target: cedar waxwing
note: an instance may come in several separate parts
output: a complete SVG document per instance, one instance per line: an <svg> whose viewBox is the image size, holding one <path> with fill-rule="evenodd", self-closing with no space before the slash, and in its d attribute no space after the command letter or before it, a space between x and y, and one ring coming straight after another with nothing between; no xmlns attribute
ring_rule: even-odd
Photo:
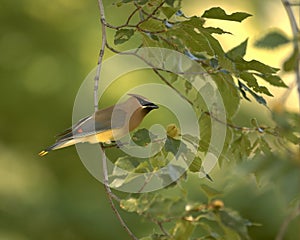
<svg viewBox="0 0 300 240"><path fill-rule="evenodd" d="M145 116L152 110L158 108L158 106L140 95L132 94L127 94L131 96L125 102L97 111L92 115L84 118L70 128L59 134L55 144L47 148L39 153L40 156L44 156L50 151L70 146L79 143L87 142L92 143L109 143L112 141L117 140L124 136L129 132L137 128Z"/></svg>

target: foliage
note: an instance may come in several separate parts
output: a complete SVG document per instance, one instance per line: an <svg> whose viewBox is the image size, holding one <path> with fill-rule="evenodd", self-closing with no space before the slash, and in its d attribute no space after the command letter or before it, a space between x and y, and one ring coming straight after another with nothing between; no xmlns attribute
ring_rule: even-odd
<svg viewBox="0 0 300 240"><path fill-rule="evenodd" d="M207 153L211 139L212 121L218 121L225 125L227 131L225 146L219 159L219 166L224 167L229 164L233 168L238 167L239 171L256 177L257 184L275 181L280 185L292 184L293 188L287 193L282 188L286 206L300 198L296 191L299 187L299 155L297 155L300 139L299 115L295 113L272 111L273 124L269 126L260 125L256 119L251 119L251 127L240 127L232 123L242 97L248 101L252 99L268 108L266 96L273 97L269 89L270 85L283 88L288 88L278 74L279 69L267 65L258 60L246 60L245 56L247 51L248 39L226 53L215 35L231 33L218 27L206 26L206 19L214 19L241 22L253 15L242 12L237 12L229 14L220 7L215 7L205 11L201 16L187 16L181 9L181 1L144 0L144 1L124 0L115 4L119 8L131 6L133 10L125 24L119 26L105 25L114 32L114 47L108 43L109 48L119 53L118 46L130 42L132 38L139 39L135 47L160 47L178 51L184 54L204 69L213 79L224 101L226 112L226 122L221 122L218 118L217 112L208 111L207 107L190 82L184 82L184 89L178 90L191 104L200 115L199 124L201 131L200 139L196 139L190 136L180 134L180 129L174 124L170 124L166 129L166 139L157 139L154 134L145 129L138 130L133 136L134 142L141 146L148 146L152 140L158 144L164 143L160 151L154 157L143 159L136 159L126 155L116 159L115 168L110 178L112 182L111 187L119 187L127 185L136 180L136 173L154 174L160 178L163 183L172 180L172 184L162 190L151 193L141 193L149 182L146 178L139 192L135 194L131 194L120 200L120 207L127 212L133 212L158 225L161 232L156 231L143 239L250 239L249 228L259 226L245 219L237 212L225 206L223 201L218 198L225 193L203 183L200 187L208 199L207 204L200 201L190 201L188 193L181 186L191 175L196 173L203 174L202 161L203 154ZM279 31L272 31L255 43L257 47L275 48L291 41ZM154 72L166 83L176 90L175 83L184 81L174 73L166 72L153 66ZM175 165L159 174L159 170L170 166L170 156L176 158L182 157L187 160L193 159L188 168L180 178L182 167ZM284 65L286 71L292 70L298 55L294 52ZM198 142L196 155L191 150L191 146ZM259 79L264 81L269 85L261 85ZM286 174L281 174L282 169L286 169ZM131 173L125 175L124 170Z"/></svg>
<svg viewBox="0 0 300 240"><path fill-rule="evenodd" d="M155 46L178 50L204 69L203 77L211 77L221 92L227 112L225 144L217 165L209 175L213 181L203 177L205 173L202 164L210 142L212 123L220 121L217 109L208 110L203 98L212 96L214 90L210 84L203 84L201 91L203 97L195 91L191 82L185 81L179 75L156 70L189 101L199 117L200 139L187 135L181 135L180 125L172 119L155 112L143 122L143 126L151 131L140 129L133 133L133 141L147 148L154 139L156 147L162 147L160 153L150 158L132 158L113 147L107 148L106 153L112 155L118 175L112 175L108 178L119 187L136 181L134 173L144 173L148 176L163 168L176 153L178 143L182 143L183 157L187 156L190 165L183 175L181 166L171 167L159 176L162 183L178 179L163 190L149 193L127 194L113 190L117 197L116 204L120 203L120 212L135 235L147 239L247 239L247 235L252 239L276 239L283 225L287 227L280 239L294 240L299 238L299 114L288 110L274 85L283 85L279 78L286 70L292 77L299 61L299 50L291 49L279 71L267 66L269 60L256 56L254 62L249 59L253 37L251 32L229 52L222 40L234 40L240 35L235 26L245 26L245 22L251 24L251 29L265 29L274 18L282 26L281 19L287 19L285 13L275 14L274 6L281 8L280 1L224 1L214 1L214 8L208 7L213 1L180 1L168 0L149 18L160 2L159 0L105 0L108 45L118 51L142 46ZM3 0L0 7L1 29L0 47L1 51L0 70L1 81L0 156L1 171L0 194L0 239L130 239L113 214L101 184L87 172L73 147L55 151L42 160L37 155L38 151L52 142L55 134L71 125L71 117L75 94L85 76L96 64L100 37L100 22L97 1L79 1L55 0L51 2L30 0L17 1ZM291 36L288 28L271 29L257 38L270 56L279 59L278 53L292 47L299 37ZM154 71L148 71L145 78L138 77L119 84L101 98L100 107L112 105L128 85L150 79L156 82L161 81ZM165 139L159 139L147 124L162 123L166 131ZM207 11L215 18L237 17L242 22L217 19L213 21L203 14ZM254 15L242 20L236 13L242 9ZM270 93L278 103L273 106L269 104ZM218 23L232 22L232 27L221 27ZM128 23L124 25L132 12L139 7ZM287 96L291 88L280 87ZM240 103L246 102L242 98L253 101L240 107ZM115 24L119 29L110 28L108 24ZM192 16L187 12L197 12L199 16ZM121 169L129 169L130 177ZM221 16L214 16L214 12L222 12ZM300 11L294 5L295 14ZM105 57L113 54L105 51ZM147 21L136 26L143 19Z"/></svg>

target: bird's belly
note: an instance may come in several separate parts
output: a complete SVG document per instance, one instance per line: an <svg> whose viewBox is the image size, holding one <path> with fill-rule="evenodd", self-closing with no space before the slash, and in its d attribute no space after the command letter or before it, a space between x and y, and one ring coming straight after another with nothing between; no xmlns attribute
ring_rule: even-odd
<svg viewBox="0 0 300 240"><path fill-rule="evenodd" d="M86 142L88 142L92 144L98 143L100 142L105 143L109 143L114 140L117 140L127 134L126 133L120 129L118 129L113 131L111 130L110 130L99 133L98 134L85 137L83 141Z"/></svg>

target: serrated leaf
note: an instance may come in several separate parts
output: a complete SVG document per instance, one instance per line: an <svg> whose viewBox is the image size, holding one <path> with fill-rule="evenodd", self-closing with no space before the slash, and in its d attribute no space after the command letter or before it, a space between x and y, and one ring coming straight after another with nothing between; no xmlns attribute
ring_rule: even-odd
<svg viewBox="0 0 300 240"><path fill-rule="evenodd" d="M120 44L121 44L127 41L133 36L134 32L134 30L132 29L119 29L121 30L117 30L114 37L114 43L115 45Z"/></svg>
<svg viewBox="0 0 300 240"><path fill-rule="evenodd" d="M297 61L299 53L299 50L294 49L292 53L288 59L286 59L283 65L283 70L287 72L294 71L296 68L297 63L298 63Z"/></svg>
<svg viewBox="0 0 300 240"><path fill-rule="evenodd" d="M210 27L206 27L205 30L211 34L215 33L216 34L233 34L230 32L224 31L224 30L220 28Z"/></svg>
<svg viewBox="0 0 300 240"><path fill-rule="evenodd" d="M267 104L266 100L261 96L257 94L254 92L244 84L239 81L238 80L239 87L241 91L244 94L242 95L247 97L245 98L250 101L250 100L246 95L245 91L249 92L255 99L257 102L266 106Z"/></svg>
<svg viewBox="0 0 300 240"><path fill-rule="evenodd" d="M281 46L290 42L290 41L286 36L286 35L281 32L277 30L276 30L266 34L266 35L256 41L254 45L259 48L263 48L272 49Z"/></svg>
<svg viewBox="0 0 300 240"><path fill-rule="evenodd" d="M284 87L286 88L287 86L279 76L271 74L263 74L253 73L257 76L263 79L269 83L270 84L274 86L280 87Z"/></svg>
<svg viewBox="0 0 300 240"><path fill-rule="evenodd" d="M225 53L224 52L221 46L217 40L203 27L204 22L203 19L196 17L192 17L191 19L181 22L175 25L167 33L169 37L172 41L176 40L180 42L183 48L187 46L192 53L198 53L205 52L212 57L216 55L221 56Z"/></svg>
<svg viewBox="0 0 300 240"><path fill-rule="evenodd" d="M221 8L219 7L213 7L212 9L206 10L202 16L204 18L208 18L224 20L241 22L245 19L253 15L243 12L236 12L229 15Z"/></svg>
<svg viewBox="0 0 300 240"><path fill-rule="evenodd" d="M234 61L238 59L240 59L244 57L245 56L247 47L248 39L246 39L246 40L237 46L227 52L226 55L228 58Z"/></svg>
<svg viewBox="0 0 300 240"><path fill-rule="evenodd" d="M243 72L240 74L240 78L244 80L250 88L251 87L255 92L262 93L263 93L269 96L273 96L266 87L260 86L258 85L257 80L253 75L253 74L247 72Z"/></svg>
<svg viewBox="0 0 300 240"><path fill-rule="evenodd" d="M173 8L175 7L162 7L161 10L165 16L169 19L180 9L179 7Z"/></svg>
<svg viewBox="0 0 300 240"><path fill-rule="evenodd" d="M241 71L249 70L253 70L263 74L273 74L279 71L279 69L277 68L272 67L265 64L256 60L247 61L243 59L239 59L235 62L236 64L236 68Z"/></svg>

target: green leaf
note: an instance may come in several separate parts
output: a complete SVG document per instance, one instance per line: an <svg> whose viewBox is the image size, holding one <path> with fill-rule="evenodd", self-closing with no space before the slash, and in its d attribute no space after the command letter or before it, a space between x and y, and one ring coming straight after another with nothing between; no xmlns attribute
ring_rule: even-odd
<svg viewBox="0 0 300 240"><path fill-rule="evenodd" d="M120 169L130 172L132 172L135 168L136 167L133 162L134 162L133 158L130 158L130 156L124 156L119 158L118 158L114 165L118 168L115 168L113 174L114 175L119 175L117 170L116 169L120 168ZM123 170L122 173L123 174L124 174Z"/></svg>
<svg viewBox="0 0 300 240"><path fill-rule="evenodd" d="M225 31L224 30L220 28L210 27L206 27L205 30L211 34L215 33L216 34L232 34L232 33Z"/></svg>
<svg viewBox="0 0 300 240"><path fill-rule="evenodd" d="M230 59L234 61L238 59L240 59L244 57L245 56L247 47L248 39L246 39L246 40L226 53L226 56Z"/></svg>
<svg viewBox="0 0 300 240"><path fill-rule="evenodd" d="M285 36L285 34L277 30L275 30L273 31L268 33L264 36L258 40L256 41L254 45L259 48L263 48L272 49L288 43L291 41Z"/></svg>
<svg viewBox="0 0 300 240"><path fill-rule="evenodd" d="M200 172L202 164L202 160L198 157L194 158L193 162L190 164L189 169L191 172Z"/></svg>
<svg viewBox="0 0 300 240"><path fill-rule="evenodd" d="M214 81L218 87L218 89L223 99L224 104L228 118L232 117L238 110L240 103L240 95L237 88L231 75L220 72L216 75L212 75L212 77Z"/></svg>
<svg viewBox="0 0 300 240"><path fill-rule="evenodd" d="M257 76L263 79L269 83L270 84L274 86L280 87L284 87L287 88L287 86L279 76L270 74L261 74L253 73Z"/></svg>
<svg viewBox="0 0 300 240"><path fill-rule="evenodd" d="M208 150L211 137L211 120L209 116L207 114L203 114L199 120L200 134L199 150L202 152L206 152Z"/></svg>
<svg viewBox="0 0 300 240"><path fill-rule="evenodd" d="M172 139L174 138L167 137L164 147L164 148L166 152L170 152L173 153L174 157L178 153L181 142L180 140Z"/></svg>
<svg viewBox="0 0 300 240"><path fill-rule="evenodd" d="M175 0L166 0L166 2L165 0L166 4L172 7L173 7Z"/></svg>
<svg viewBox="0 0 300 240"><path fill-rule="evenodd" d="M262 63L256 60L247 61L243 59L239 59L235 62L236 64L236 68L241 71L249 70L253 70L263 74L273 74L279 71L279 69L277 68L272 67Z"/></svg>
<svg viewBox="0 0 300 240"><path fill-rule="evenodd" d="M287 72L294 71L295 71L297 63L298 56L299 54L299 50L298 52L295 48L293 52L287 60L286 59L283 65L283 70Z"/></svg>
<svg viewBox="0 0 300 240"><path fill-rule="evenodd" d="M197 136L193 136L189 134L183 134L182 137L182 139L188 142L194 146L195 147L197 147L199 142L199 138Z"/></svg>
<svg viewBox="0 0 300 240"><path fill-rule="evenodd" d="M204 18L208 18L224 20L234 21L241 22L245 19L253 15L247 13L241 12L236 12L229 15L221 8L219 7L213 7L212 9L206 10L202 16Z"/></svg>
<svg viewBox="0 0 300 240"><path fill-rule="evenodd" d="M203 19L196 17L192 17L191 19L175 24L172 28L168 30L167 34L169 38L174 44L180 42L181 47L184 48L188 47L189 51L193 53L197 53L206 52L208 55L213 56L217 55L219 56L223 56L224 52L220 44L209 32L209 30L206 30L203 26L204 22Z"/></svg>
<svg viewBox="0 0 300 240"><path fill-rule="evenodd" d="M163 169L162 173L159 174L159 178L161 178L163 182L163 185L166 185L171 186L176 185L178 180L180 179L184 179L186 177L185 172L186 169L183 168L179 166L175 165L168 164L166 168Z"/></svg>
<svg viewBox="0 0 300 240"><path fill-rule="evenodd" d="M114 37L114 44L121 44L129 40L133 35L134 34L134 30L132 29L119 29L121 30L117 30Z"/></svg>
<svg viewBox="0 0 300 240"><path fill-rule="evenodd" d="M165 24L163 22L155 20L155 19L150 18L150 19L146 20L148 21L142 22L139 26L139 27L146 31L153 32L162 31L166 30Z"/></svg>
<svg viewBox="0 0 300 240"><path fill-rule="evenodd" d="M162 7L161 10L165 16L169 19L181 8L177 7L178 8L170 7Z"/></svg>
<svg viewBox="0 0 300 240"><path fill-rule="evenodd" d="M155 135L148 131L147 129L143 128L138 130L133 134L132 138L135 143L140 146L145 146L151 143L151 139L155 138Z"/></svg>
<svg viewBox="0 0 300 240"><path fill-rule="evenodd" d="M257 94L254 92L244 84L239 81L238 80L239 87L244 97L249 101L251 100L246 96L245 90L246 91L247 91L254 97L257 102L266 106L267 104L266 100L261 96Z"/></svg>
<svg viewBox="0 0 300 240"><path fill-rule="evenodd" d="M247 72L243 72L240 74L240 78L244 80L250 88L252 88L255 92L262 93L263 93L269 96L273 96L266 87L260 86L258 85L257 80L253 75L253 74Z"/></svg>
<svg viewBox="0 0 300 240"><path fill-rule="evenodd" d="M205 184L201 184L200 186L203 191L208 198L210 199L214 197L219 196L223 194L222 192L211 187Z"/></svg>
<svg viewBox="0 0 300 240"><path fill-rule="evenodd" d="M150 0L139 0L138 3L140 5L144 5Z"/></svg>
<svg viewBox="0 0 300 240"><path fill-rule="evenodd" d="M172 235L173 235L172 239L177 240L185 240L190 239L191 236L195 228L195 227L191 222L183 220L182 220L178 222L177 222L173 230L172 231Z"/></svg>
<svg viewBox="0 0 300 240"><path fill-rule="evenodd" d="M228 210L223 210L219 211L220 218L223 224L228 227L234 230L238 233L242 240L250 240L248 233L247 225L248 226L252 224L247 220L244 219L239 216L236 212Z"/></svg>

